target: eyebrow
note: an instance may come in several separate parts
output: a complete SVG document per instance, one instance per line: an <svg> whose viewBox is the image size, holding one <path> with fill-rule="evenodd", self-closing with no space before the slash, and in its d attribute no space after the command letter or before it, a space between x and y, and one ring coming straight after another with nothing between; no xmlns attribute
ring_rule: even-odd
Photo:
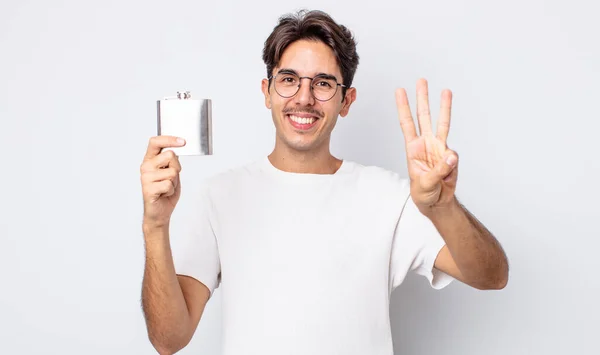
<svg viewBox="0 0 600 355"><path fill-rule="evenodd" d="M282 68L276 73L279 74L281 73L286 74L296 74L294 75L300 76L297 71L293 70L295 69L286 68ZM333 79L337 81L337 78L333 75L328 73L320 72L319 74L318 72L315 76L323 77L327 79Z"/></svg>

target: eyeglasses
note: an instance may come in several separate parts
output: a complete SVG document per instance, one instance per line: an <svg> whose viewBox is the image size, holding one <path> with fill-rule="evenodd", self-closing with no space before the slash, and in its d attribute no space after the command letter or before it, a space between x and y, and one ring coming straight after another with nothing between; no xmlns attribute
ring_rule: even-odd
<svg viewBox="0 0 600 355"><path fill-rule="evenodd" d="M298 75L291 73L281 72L276 75L269 77L269 80L274 79L274 86L277 93L284 98L294 97L299 90L301 85L301 79L311 79L311 93L316 100L323 101L327 101L334 97L339 87L345 88L346 86L337 82L336 78L330 75L321 74L314 77L299 77Z"/></svg>

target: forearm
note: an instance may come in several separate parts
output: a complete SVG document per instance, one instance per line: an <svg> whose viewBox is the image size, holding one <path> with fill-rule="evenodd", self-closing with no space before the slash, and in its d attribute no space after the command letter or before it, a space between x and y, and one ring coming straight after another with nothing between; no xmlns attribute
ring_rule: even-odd
<svg viewBox="0 0 600 355"><path fill-rule="evenodd" d="M461 273L468 283L484 288L502 288L506 285L508 278L508 262L505 254L500 244L484 225L477 220L467 209L455 199L448 207L440 208L435 211L428 211L428 215L444 239L453 258Z"/></svg>
<svg viewBox="0 0 600 355"><path fill-rule="evenodd" d="M151 342L160 353L173 353L184 347L189 341L190 325L190 318L187 306L175 272L169 240L168 227L160 228L152 228L144 226L145 250L145 266L142 290L142 304L149 336Z"/></svg>

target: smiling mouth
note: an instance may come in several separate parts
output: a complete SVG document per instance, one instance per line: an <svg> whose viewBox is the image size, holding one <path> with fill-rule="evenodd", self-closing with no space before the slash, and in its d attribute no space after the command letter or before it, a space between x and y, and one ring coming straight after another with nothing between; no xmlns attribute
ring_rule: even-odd
<svg viewBox="0 0 600 355"><path fill-rule="evenodd" d="M316 118L318 117L312 116L308 117L303 115L302 116L291 114L289 114L288 117L293 121L300 124L311 124L318 119Z"/></svg>
<svg viewBox="0 0 600 355"><path fill-rule="evenodd" d="M286 116L291 125L296 128L302 130L307 130L313 127L319 119L318 117L312 115L306 114L287 114Z"/></svg>

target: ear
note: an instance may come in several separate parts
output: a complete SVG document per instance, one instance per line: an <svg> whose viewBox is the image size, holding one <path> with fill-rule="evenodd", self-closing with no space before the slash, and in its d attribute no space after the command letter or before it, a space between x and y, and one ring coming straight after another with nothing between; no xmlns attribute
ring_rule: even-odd
<svg viewBox="0 0 600 355"><path fill-rule="evenodd" d="M263 79L261 84L261 88L263 93L265 97L265 106L269 109L271 109L271 98L269 90L269 80L267 79Z"/></svg>
<svg viewBox="0 0 600 355"><path fill-rule="evenodd" d="M344 117L348 114L350 107L352 104L356 99L356 88L349 88L346 90L346 94L344 100L342 104L342 108L340 111L340 116Z"/></svg>

